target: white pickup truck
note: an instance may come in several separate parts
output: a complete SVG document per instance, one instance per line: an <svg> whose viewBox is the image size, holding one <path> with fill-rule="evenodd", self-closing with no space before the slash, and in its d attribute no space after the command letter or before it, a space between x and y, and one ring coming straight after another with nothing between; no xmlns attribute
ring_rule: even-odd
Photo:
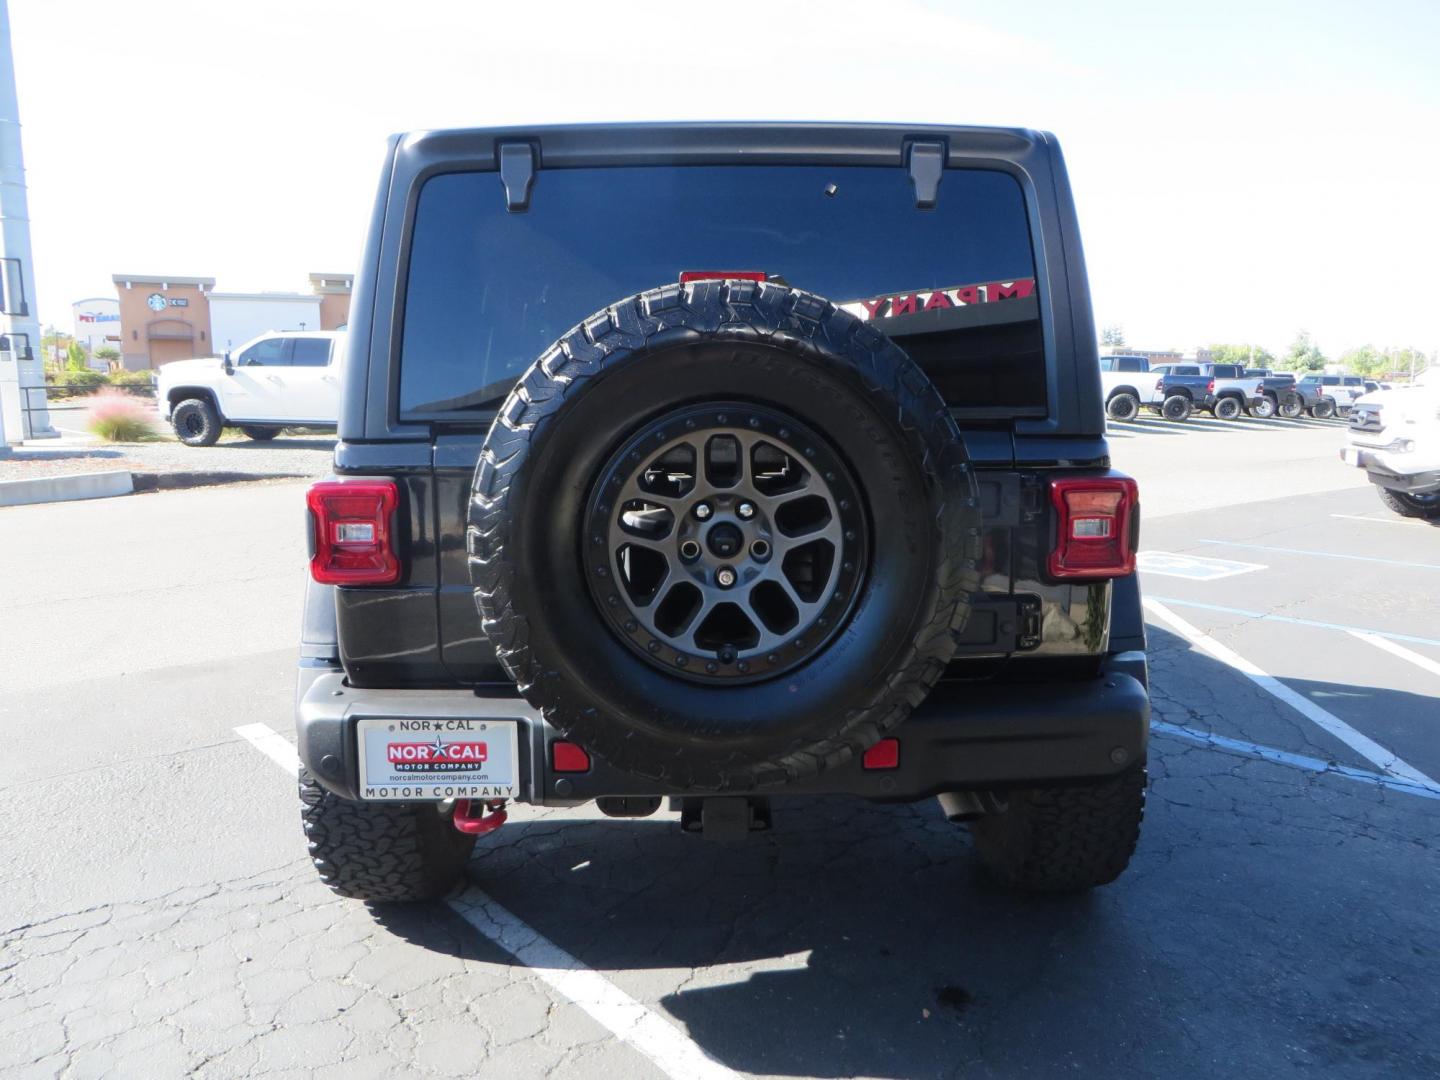
<svg viewBox="0 0 1440 1080"><path fill-rule="evenodd" d="M1401 516L1440 520L1440 373L1434 368L1419 375L1415 385L1368 393L1357 399L1350 412L1346 445L1339 454L1347 465L1364 469L1384 504Z"/></svg>
<svg viewBox="0 0 1440 1080"><path fill-rule="evenodd" d="M272 440L285 426L335 427L338 419L340 366L343 361L345 335L343 331L315 332L272 332L259 336L221 357L176 361L163 365L158 371L157 394L161 415L169 420L182 444L207 447L217 441L225 425L237 426L251 439Z"/></svg>
<svg viewBox="0 0 1440 1080"><path fill-rule="evenodd" d="M1106 414L1111 420L1122 421L1132 420L1138 415L1142 402L1148 402L1153 391L1154 380L1143 378L1150 370L1148 358L1136 355L1108 355L1100 357L1100 369L1103 395L1106 403Z"/></svg>

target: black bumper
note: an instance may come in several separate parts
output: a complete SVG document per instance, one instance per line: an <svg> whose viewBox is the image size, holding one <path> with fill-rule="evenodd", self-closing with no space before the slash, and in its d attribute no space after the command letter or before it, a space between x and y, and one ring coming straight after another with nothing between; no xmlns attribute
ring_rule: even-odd
<svg viewBox="0 0 1440 1080"><path fill-rule="evenodd" d="M947 791L990 790L1046 783L1099 780L1119 772L1145 754L1150 713L1143 653L1114 655L1100 677L1083 681L1016 684L943 682L894 734L900 744L899 765L888 770L865 770L858 758L810 779L754 795L848 794L876 800L911 801ZM360 690L345 685L343 673L328 666L301 666L296 721L299 757L323 785L343 797L355 798L358 776L354 726L361 717L412 718L475 718L518 721L520 728L521 801L547 805L572 805L605 795L695 795L694 791L663 787L594 761L589 772L558 774L549 769L548 743L559 735L519 696L483 696L467 690Z"/></svg>

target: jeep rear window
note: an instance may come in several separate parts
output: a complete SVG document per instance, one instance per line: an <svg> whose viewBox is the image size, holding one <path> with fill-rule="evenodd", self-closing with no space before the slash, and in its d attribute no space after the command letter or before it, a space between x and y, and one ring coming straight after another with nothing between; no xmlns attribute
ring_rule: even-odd
<svg viewBox="0 0 1440 1080"><path fill-rule="evenodd" d="M928 371L951 405L1031 416L1045 414L1046 376L1030 231L1022 192L1014 177L994 170L946 170L935 209L917 209L911 179L902 168L795 166L669 166L539 170L527 212L509 213L497 172L442 173L423 184L414 221L404 303L399 405L404 417L493 410L530 363L565 332L599 309L631 294L676 281L683 270L758 270L834 300L891 335Z"/></svg>

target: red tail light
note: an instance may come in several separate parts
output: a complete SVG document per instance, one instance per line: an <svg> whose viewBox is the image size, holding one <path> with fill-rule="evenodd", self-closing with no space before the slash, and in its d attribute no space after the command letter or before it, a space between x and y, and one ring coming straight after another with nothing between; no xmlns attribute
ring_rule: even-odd
<svg viewBox="0 0 1440 1080"><path fill-rule="evenodd" d="M1163 390L1164 386L1164 381L1163 377L1158 380L1154 388L1157 392Z"/></svg>
<svg viewBox="0 0 1440 1080"><path fill-rule="evenodd" d="M1209 393L1213 393L1215 389L1215 381L1213 378L1208 381L1206 390L1207 394Z"/></svg>
<svg viewBox="0 0 1440 1080"><path fill-rule="evenodd" d="M564 773L580 773L589 771L591 767L591 760L585 749L578 744L562 740L557 740L551 743L552 765L553 771Z"/></svg>
<svg viewBox="0 0 1440 1080"><path fill-rule="evenodd" d="M704 280L716 280L733 279L763 282L767 280L767 272L757 271L721 270L702 270L700 271L682 271L679 276L679 283L685 283Z"/></svg>
<svg viewBox="0 0 1440 1080"><path fill-rule="evenodd" d="M1099 580L1130 575L1135 569L1135 538L1138 504L1138 486L1130 477L1114 476L1056 479L1051 481L1051 500L1057 515L1056 543L1048 562L1049 575L1054 578Z"/></svg>
<svg viewBox="0 0 1440 1080"><path fill-rule="evenodd" d="M323 584L348 585L391 584L400 578L400 564L394 550L393 519L398 503L398 491L394 482L366 480L317 481L307 492L307 503L312 521L312 552L310 564L313 578Z"/></svg>

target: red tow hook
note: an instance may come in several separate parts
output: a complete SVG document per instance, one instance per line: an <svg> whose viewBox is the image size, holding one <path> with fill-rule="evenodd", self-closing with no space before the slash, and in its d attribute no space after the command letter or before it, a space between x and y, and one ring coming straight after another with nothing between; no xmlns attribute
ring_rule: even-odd
<svg viewBox="0 0 1440 1080"><path fill-rule="evenodd" d="M508 815L504 808L506 800L501 799L482 802L477 800L457 799L453 810L453 823L455 828L462 833L474 835L483 835L493 832L505 823Z"/></svg>

